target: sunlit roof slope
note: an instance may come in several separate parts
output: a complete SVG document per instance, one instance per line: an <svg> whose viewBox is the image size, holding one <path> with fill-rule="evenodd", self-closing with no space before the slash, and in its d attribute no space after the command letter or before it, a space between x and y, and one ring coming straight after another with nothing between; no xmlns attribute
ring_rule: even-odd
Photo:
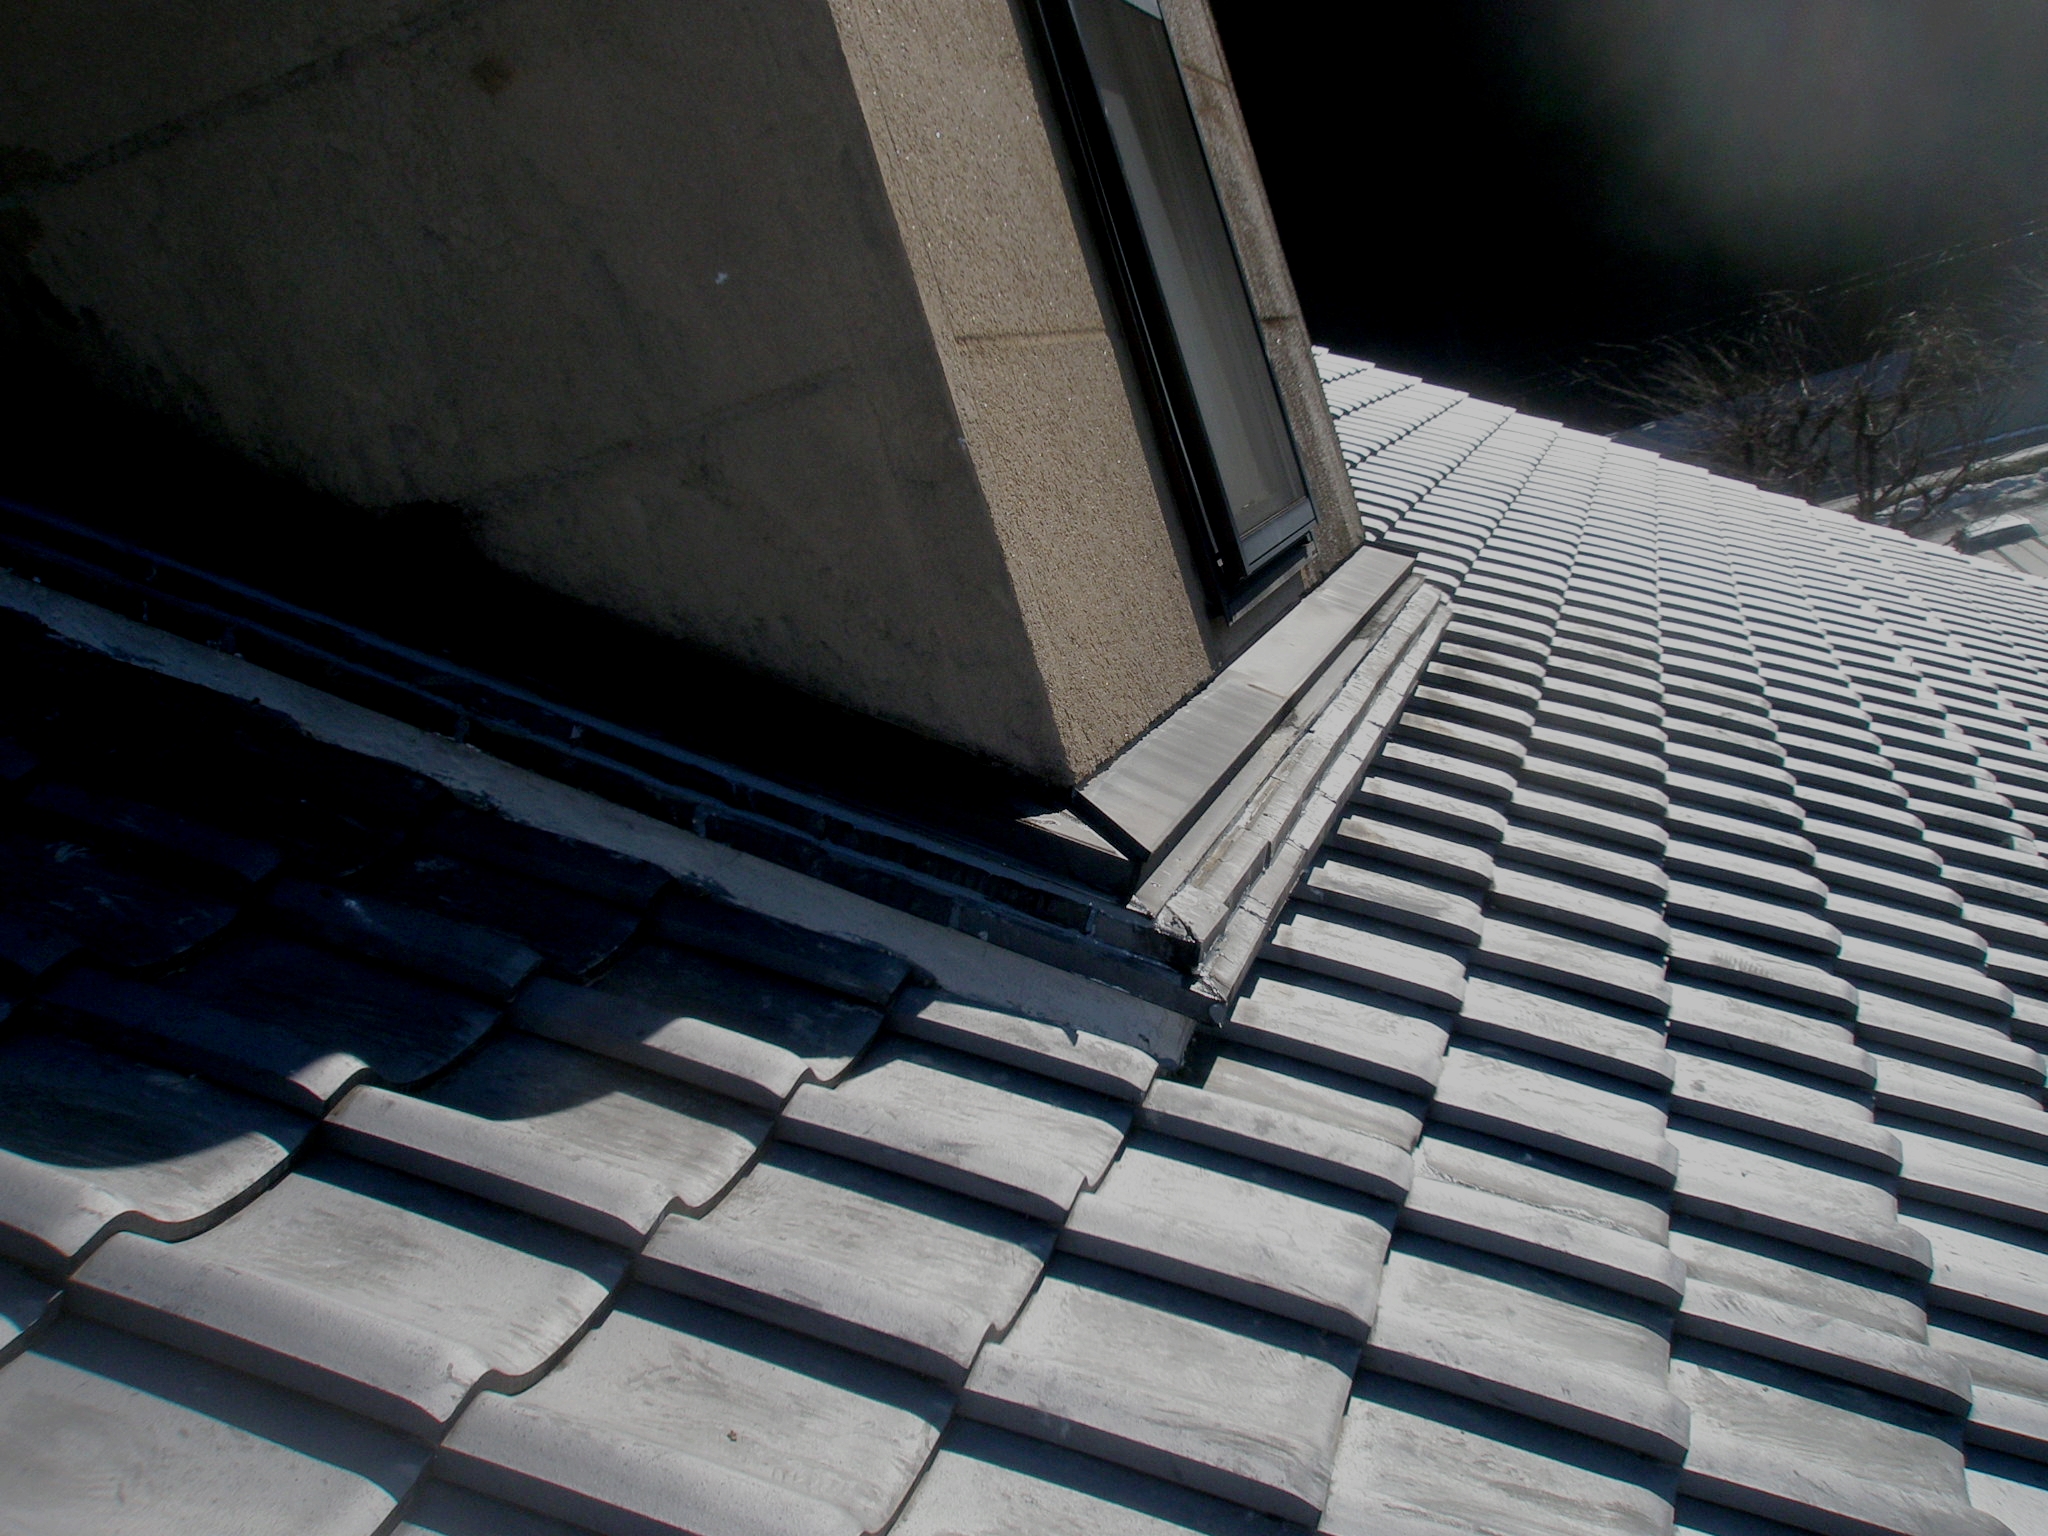
<svg viewBox="0 0 2048 1536"><path fill-rule="evenodd" d="M47 626L16 583L0 616L0 1514L5 1530L452 1536L1327 1532L1344 1536L1762 1536L1786 1530L1952 1536L2048 1531L2047 868L2048 586L1362 364L1325 356L1326 388L1372 533L1445 586L1457 613L1431 667L1228 1016L1195 1036L1110 1036L975 983L974 941L904 916L856 933L848 897L722 850L713 880L668 842L576 834L478 792L481 756L351 747L236 693L245 665L166 638L143 666L134 629Z"/></svg>

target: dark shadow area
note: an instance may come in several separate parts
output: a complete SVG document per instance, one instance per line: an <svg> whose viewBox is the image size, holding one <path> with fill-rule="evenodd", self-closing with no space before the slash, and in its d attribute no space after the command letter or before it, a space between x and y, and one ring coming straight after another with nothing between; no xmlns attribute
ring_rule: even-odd
<svg viewBox="0 0 2048 1536"><path fill-rule="evenodd" d="M2019 259L2037 264L2048 162L2048 99L2035 84L2048 60L2048 11L1998 0L1764 0L1732 9L1668 0L1457 0L1406 8L1212 1L1311 335L1322 344L1600 432L1634 424L1583 374L1614 351L1743 313L1766 291L1821 289L1820 304L1850 329L1868 306L1973 290Z"/></svg>
<svg viewBox="0 0 2048 1536"><path fill-rule="evenodd" d="M636 627L496 567L475 547L461 509L429 503L372 511L342 502L212 442L200 425L101 389L46 332L61 326L10 326L4 305L20 301L0 284L0 503L63 520L131 546L103 557L146 569L155 558L256 589L242 617L261 623L264 601L282 602L422 654L429 673L437 660L700 757L864 813L975 844L1000 858L1026 857L1043 841L1016 824L1065 806L1066 791L878 719L824 701L695 647ZM41 543L46 531L0 504L0 519L16 537ZM1105 849L1085 858L1123 864ZM0 548L0 563L26 568Z"/></svg>

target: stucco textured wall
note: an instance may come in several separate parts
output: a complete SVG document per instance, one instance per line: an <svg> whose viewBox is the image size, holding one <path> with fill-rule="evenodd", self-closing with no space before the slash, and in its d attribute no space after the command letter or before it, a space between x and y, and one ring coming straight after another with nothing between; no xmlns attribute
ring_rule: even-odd
<svg viewBox="0 0 2048 1536"><path fill-rule="evenodd" d="M308 483L386 517L420 503L461 507L487 553L545 584L877 715L1061 782L1081 780L1201 684L1259 623L1220 628L1205 613L1092 261L1021 13L1012 0L784 0L768 8L665 0L188 0L0 8L0 170L20 204L14 257L54 300L77 358L103 380ZM1327 427L1300 323L1204 6L1177 0L1169 12L1321 506L1317 571L1355 544L1355 514Z"/></svg>

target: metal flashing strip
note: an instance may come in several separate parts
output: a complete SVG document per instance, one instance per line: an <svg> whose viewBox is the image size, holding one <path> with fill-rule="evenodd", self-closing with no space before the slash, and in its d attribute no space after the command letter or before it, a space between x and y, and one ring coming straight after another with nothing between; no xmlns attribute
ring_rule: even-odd
<svg viewBox="0 0 2048 1536"><path fill-rule="evenodd" d="M1206 1010L1185 983L1192 952L1110 896L955 837L862 812L556 703L539 695L46 513L0 500L0 568L435 733L804 874L1196 1017ZM1071 845L1085 828L1019 825L1020 830Z"/></svg>
<svg viewBox="0 0 2048 1536"><path fill-rule="evenodd" d="M1076 792L1075 808L1105 835L1140 861L1148 879L1133 904L1141 911L1155 910L1163 895L1153 878L1220 797L1239 790L1247 799L1256 786L1243 784L1238 775L1410 572L1410 559L1370 548L1352 556L1208 684Z"/></svg>

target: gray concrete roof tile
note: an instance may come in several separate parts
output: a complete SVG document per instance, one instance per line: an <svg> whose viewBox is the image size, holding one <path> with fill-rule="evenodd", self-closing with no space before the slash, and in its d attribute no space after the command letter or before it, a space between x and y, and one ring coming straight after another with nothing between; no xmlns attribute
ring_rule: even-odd
<svg viewBox="0 0 2048 1536"><path fill-rule="evenodd" d="M1594 943L1538 924L1488 916L1481 941L1473 953L1474 964L1660 1016L1668 1010L1669 994L1661 963L1612 945Z"/></svg>
<svg viewBox="0 0 2048 1536"><path fill-rule="evenodd" d="M1416 1188L1429 1179L1482 1192L1584 1223L1628 1234L1662 1246L1669 1233L1668 1194L1634 1179L1536 1149L1452 1127L1431 1130L1416 1147L1414 1166Z"/></svg>
<svg viewBox="0 0 2048 1536"><path fill-rule="evenodd" d="M574 1526L477 1492L431 1477L417 1484L390 1536L593 1536L589 1526Z"/></svg>
<svg viewBox="0 0 2048 1536"><path fill-rule="evenodd" d="M1401 1208L1400 1229L1548 1270L1675 1309L1685 1288L1685 1266L1662 1244L1633 1233L1582 1219L1548 1207L1440 1177L1418 1179Z"/></svg>
<svg viewBox="0 0 2048 1536"><path fill-rule="evenodd" d="M2011 949L2039 956L2048 956L2048 922L2001 908L1972 902L1966 904L1962 917L1963 923L1986 939Z"/></svg>
<svg viewBox="0 0 2048 1536"><path fill-rule="evenodd" d="M591 1054L529 1036L513 1035L493 1042L418 1099L370 1086L356 1089L329 1113L327 1139L357 1156L419 1175L625 1247L637 1247L671 1207L695 1212L712 1203L752 1159L771 1128L769 1116L729 1099Z"/></svg>
<svg viewBox="0 0 2048 1536"><path fill-rule="evenodd" d="M1925 912L1840 892L1831 892L1824 911L1844 930L1854 934L1904 942L1952 959L1983 966L1987 954L1984 940L1971 929Z"/></svg>
<svg viewBox="0 0 2048 1536"><path fill-rule="evenodd" d="M986 1339L1007 1329L1051 1254L1054 1232L1020 1216L887 1173L795 1147L771 1151L713 1210L700 1216L673 1215L655 1231L636 1263L636 1275L650 1283L959 1385Z"/></svg>
<svg viewBox="0 0 2048 1536"><path fill-rule="evenodd" d="M1673 722L1670 731L1672 740L1665 753L1667 764L1686 773L1773 795L1787 794L1797 781L1768 755L1731 750L1733 743L1709 736L1699 731L1681 733Z"/></svg>
<svg viewBox="0 0 2048 1536"><path fill-rule="evenodd" d="M652 914L652 928L660 939L882 1008L911 975L908 962L870 943L808 929L696 890L671 890Z"/></svg>
<svg viewBox="0 0 2048 1536"><path fill-rule="evenodd" d="M1929 1316L1928 1342L1967 1368L1975 1389L1977 1403L1965 1435L1974 1443L1996 1445L2037 1461L2048 1461L2048 1356L2039 1337L1987 1319L1939 1310Z"/></svg>
<svg viewBox="0 0 2048 1536"><path fill-rule="evenodd" d="M386 899L301 880L285 880L270 889L269 906L280 924L302 937L498 1000L506 999L542 964L542 954L509 935Z"/></svg>
<svg viewBox="0 0 2048 1536"><path fill-rule="evenodd" d="M1531 754L1516 772L1521 786L1596 802L1655 822L1662 819L1670 807L1670 798L1663 790L1651 785L1576 763Z"/></svg>
<svg viewBox="0 0 2048 1536"><path fill-rule="evenodd" d="M1456 1010L1463 996L1465 972L1461 948L1367 919L1299 904L1289 905L1266 945L1265 958L1350 984L1368 987L1435 1008Z"/></svg>
<svg viewBox="0 0 2048 1536"><path fill-rule="evenodd" d="M1438 657L1423 672L1425 687L1433 692L1484 699L1492 704L1526 712L1534 707L1541 697L1540 690L1530 683L1500 671L1489 665L1459 665L1439 648ZM1486 655L1466 648L1457 648L1478 661ZM1443 711L1425 709L1425 713L1439 713ZM1454 714L1447 718L1461 718Z"/></svg>
<svg viewBox="0 0 2048 1536"><path fill-rule="evenodd" d="M1524 1417L1370 1373L1359 1381L1346 1416L1329 1501L1320 1530L1327 1536L1446 1536L1511 1531L1517 1536L1664 1536L1669 1530L1672 1479L1666 1470L1599 1443Z"/></svg>
<svg viewBox="0 0 2048 1536"><path fill-rule="evenodd" d="M1810 866L1817 849L1801 832L1759 822L1744 815L1731 815L1690 804L1673 805L1665 821L1674 838L1722 845L1797 866Z"/></svg>
<svg viewBox="0 0 2048 1536"><path fill-rule="evenodd" d="M1656 1187L1670 1187L1678 1158L1663 1134L1665 1118L1661 1105L1646 1093L1590 1081L1545 1062L1492 1048L1452 1047L1431 1108L1431 1123L1464 1127L1640 1179Z"/></svg>
<svg viewBox="0 0 2048 1536"><path fill-rule="evenodd" d="M1855 847L1838 845L1862 843L1872 831L1901 844L1916 845L1926 826L1906 805L1886 805L1870 799L1826 790L1804 780L1793 789L1793 796L1815 823L1832 823L1839 829L1835 839L1839 851L1853 852ZM1915 862L1938 862L1938 858L1930 853Z"/></svg>
<svg viewBox="0 0 2048 1536"><path fill-rule="evenodd" d="M1471 759L1491 767L1512 769L1518 765L1527 750L1522 742L1514 737L1452 720L1404 712L1394 726L1391 740L1427 751Z"/></svg>
<svg viewBox="0 0 2048 1536"><path fill-rule="evenodd" d="M1916 793L1908 795L1907 810L1924 826L1933 830L2038 855L2032 830L2012 818L2009 809L1998 815L1986 814L1979 810L1956 805L1947 797Z"/></svg>
<svg viewBox="0 0 2048 1536"><path fill-rule="evenodd" d="M981 1424L960 1422L951 1429L892 1530L892 1536L1008 1536L1027 1531L1036 1536L1283 1536L1295 1528L1230 1503L1099 1460Z"/></svg>
<svg viewBox="0 0 2048 1536"><path fill-rule="evenodd" d="M1941 855L1946 865L1989 875L2038 893L2048 892L2048 864L2033 848L2031 838L2021 847L2005 847L1973 837L1958 836L1951 832L1931 829L1924 834L1924 841Z"/></svg>
<svg viewBox="0 0 2048 1536"><path fill-rule="evenodd" d="M1685 1408L1665 1390L1667 1349L1662 1308L1519 1263L1429 1239L1402 1236L1390 1256L1367 1362L1378 1372L1519 1413L1668 1463L1682 1460L1688 1440Z"/></svg>
<svg viewBox="0 0 2048 1536"><path fill-rule="evenodd" d="M1531 751L1584 764L1597 770L1637 779L1647 784L1661 786L1666 772L1664 760L1659 752L1601 739L1582 730L1539 724L1530 734L1529 747Z"/></svg>
<svg viewBox="0 0 2048 1536"><path fill-rule="evenodd" d="M136 1231L172 1239L190 1236L222 1220L281 1175L306 1133L306 1124L280 1109L176 1073L146 1066L85 1044L38 1035L20 1035L0 1043L0 1256L43 1274L61 1275L117 1231Z"/></svg>
<svg viewBox="0 0 2048 1536"><path fill-rule="evenodd" d="M1369 918L1462 945L1478 941L1482 911L1469 886L1462 887L1427 876L1399 873L1343 856L1325 854L1309 867L1295 893L1302 901Z"/></svg>
<svg viewBox="0 0 2048 1536"><path fill-rule="evenodd" d="M1672 1108L1683 1114L1891 1173L1898 1171L1901 1154L1897 1139L1875 1124L1870 1106L1860 1097L1784 1071L1773 1071L1697 1051L1673 1049L1678 1068L1672 1091Z"/></svg>
<svg viewBox="0 0 2048 1536"><path fill-rule="evenodd" d="M1376 765L1398 771L1435 786L1496 803L1507 801L1516 784L1512 773L1456 751L1439 751L1411 742L1390 740L1382 747Z"/></svg>
<svg viewBox="0 0 2048 1536"><path fill-rule="evenodd" d="M1692 1277L1675 1328L1680 1335L1728 1347L1919 1404L1946 1414L1967 1413L1971 1399L1971 1374L1956 1359L1936 1348L1823 1313Z"/></svg>
<svg viewBox="0 0 2048 1536"><path fill-rule="evenodd" d="M1667 773L1666 790L1671 801L1746 819L1754 823L1794 831L1802 830L1806 814L1798 801L1785 794L1771 793L1730 783L1720 779L1690 772Z"/></svg>
<svg viewBox="0 0 2048 1536"><path fill-rule="evenodd" d="M2034 882L1975 867L1965 861L1951 860L1944 864L1942 878L1951 887L1962 894L1957 901L1958 910L1964 900L2007 908L2035 917L2048 917L2048 883Z"/></svg>
<svg viewBox="0 0 2048 1536"><path fill-rule="evenodd" d="M1121 1144L1132 1114L1127 1105L1025 1072L935 1046L892 1039L871 1052L858 1072L831 1089L808 1083L791 1098L777 1129L786 1139L985 1200L1042 1220L1061 1221L1080 1192L1097 1184Z"/></svg>
<svg viewBox="0 0 2048 1536"><path fill-rule="evenodd" d="M1790 954L1739 942L1716 931L1683 924L1673 927L1668 965L1673 976L1743 988L1808 1008L1853 1017L1857 1006L1857 990L1822 966Z"/></svg>
<svg viewBox="0 0 2048 1536"><path fill-rule="evenodd" d="M1892 1128L1902 1144L1903 1160L1898 1185L1901 1194L1924 1203L1995 1218L2006 1222L2048 1231L2048 1181L2042 1177L2043 1160L2014 1150L1971 1144L1956 1133L1942 1134L1894 1120Z"/></svg>
<svg viewBox="0 0 2048 1536"><path fill-rule="evenodd" d="M1674 837L1665 852L1664 865L1670 872L1702 881L1737 887L1770 898L1816 909L1823 907L1828 889L1816 860L1816 874L1779 859L1736 850L1720 844Z"/></svg>
<svg viewBox="0 0 2048 1536"><path fill-rule="evenodd" d="M641 911L671 883L668 872L647 861L465 807L455 807L429 825L422 835L427 845L481 863L586 895L627 910Z"/></svg>
<svg viewBox="0 0 2048 1536"><path fill-rule="evenodd" d="M1470 688L1455 686L1457 679L1443 679L1454 686L1434 686L1426 683L1415 690L1407 706L1408 718L1423 716L1467 724L1484 731L1515 738L1525 737L1534 725L1534 717L1530 712L1481 695Z"/></svg>
<svg viewBox="0 0 2048 1536"><path fill-rule="evenodd" d="M145 1054L194 1069L306 1112L315 1113L365 1076L405 1086L444 1068L491 1028L498 1011L468 995L301 944L251 936L218 946L161 985L134 982L82 970L61 980L51 999L68 1012L93 1019Z"/></svg>
<svg viewBox="0 0 2048 1536"><path fill-rule="evenodd" d="M1628 1082L1659 1088L1669 1087L1673 1067L1656 1014L1602 1002L1592 997L1550 987L1524 977L1492 972L1469 974L1464 1001L1456 1022L1460 1032L1579 1066L1602 1071Z"/></svg>
<svg viewBox="0 0 2048 1536"><path fill-rule="evenodd" d="M1536 710L1536 720L1545 727L1607 742L1649 755L1660 756L1667 739L1661 728L1663 710L1627 707L1622 713L1602 701L1599 707L1579 701L1596 691L1580 689L1575 697L1558 689L1547 690ZM1656 777L1661 783L1661 770Z"/></svg>
<svg viewBox="0 0 2048 1536"><path fill-rule="evenodd" d="M1674 1120L1667 1133L1677 1148L1680 1160L1673 1208L1750 1232L1755 1232L1914 1278L1926 1276L1930 1262L1926 1240L1898 1222L1896 1202L1887 1181L1846 1164L1832 1165L1796 1150L1704 1122Z"/></svg>
<svg viewBox="0 0 2048 1536"><path fill-rule="evenodd" d="M1455 1017L1402 998L1287 967L1259 965L1220 1027L1222 1037L1417 1093L1429 1094L1440 1073L1443 1054Z"/></svg>
<svg viewBox="0 0 2048 1536"><path fill-rule="evenodd" d="M1906 998L1868 987L1860 991L1856 1025L1859 1036L1873 1042L1905 1049L2039 1088L2044 1080L2044 1059L2037 1051L2010 1038L1999 1019L1934 1008L1924 999Z"/></svg>
<svg viewBox="0 0 2048 1536"><path fill-rule="evenodd" d="M1395 815L1482 842L1497 842L1507 829L1506 817L1489 799L1428 784L1413 778L1382 772L1369 773L1353 796L1353 803L1367 810Z"/></svg>
<svg viewBox="0 0 2048 1536"><path fill-rule="evenodd" d="M1801 1311L1851 1322L1857 1326L1916 1342L1926 1338L1922 1288L1909 1279L1850 1261L1819 1255L1814 1250L1697 1218L1679 1217L1669 1238L1671 1252L1686 1266L1689 1276L1722 1288L1764 1298Z"/></svg>
<svg viewBox="0 0 2048 1536"><path fill-rule="evenodd" d="M1575 793L1556 793L1523 785L1516 790L1508 809L1515 822L1586 839L1656 858L1664 853L1669 839L1661 820L1617 810L1612 804L1581 798Z"/></svg>
<svg viewBox="0 0 2048 1536"><path fill-rule="evenodd" d="M0 1263L0 1365L23 1349L38 1329L56 1315L60 1294L58 1290L10 1265Z"/></svg>
<svg viewBox="0 0 2048 1536"><path fill-rule="evenodd" d="M352 888L428 913L514 937L541 955L556 973L586 976L615 955L634 935L641 923L640 910L623 907L500 867L473 862L437 849L426 849L406 861L367 872Z"/></svg>
<svg viewBox="0 0 2048 1536"><path fill-rule="evenodd" d="M1885 943L1857 935L1845 936L1835 967L1843 974L1869 985L1903 991L1995 1015L2010 1016L2013 1004L2011 990L1972 964L1925 953L1904 945Z"/></svg>
<svg viewBox="0 0 2048 1536"><path fill-rule="evenodd" d="M1669 882L1657 859L1625 851L1591 839L1517 823L1510 826L1502 842L1499 857L1661 900Z"/></svg>
<svg viewBox="0 0 2048 1536"><path fill-rule="evenodd" d="M542 977L523 988L508 1017L523 1030L705 1088L757 1107L776 1109L811 1073L809 1062L788 1049L692 1015Z"/></svg>
<svg viewBox="0 0 2048 1536"><path fill-rule="evenodd" d="M803 1059L811 1073L822 1082L836 1081L873 1039L882 1022L882 1012L869 1003L668 944L648 944L626 955L596 984L599 991L667 1010L670 1017L700 1020L777 1046Z"/></svg>
<svg viewBox="0 0 2048 1536"><path fill-rule="evenodd" d="M1671 917L1696 925L1757 937L1777 945L1831 957L1840 951L1841 931L1806 908L1696 881L1673 881L1664 908Z"/></svg>
<svg viewBox="0 0 2048 1536"><path fill-rule="evenodd" d="M517 1396L488 1394L474 1401L443 1442L443 1474L484 1493L605 1531L687 1534L715 1529L738 1536L853 1536L885 1527L931 1454L952 1403L939 1385L876 1361L684 1298L635 1286L541 1383Z"/></svg>
<svg viewBox="0 0 2048 1536"><path fill-rule="evenodd" d="M1806 1373L1708 1345L1690 1344L1672 1364L1671 1386L1691 1407L1695 1435L1679 1485L1696 1496L1792 1523L1804 1529L1881 1531L1899 1536L2009 1536L2001 1522L1969 1507L1960 1453L1940 1416L1844 1385L1831 1386Z"/></svg>
<svg viewBox="0 0 2048 1536"><path fill-rule="evenodd" d="M591 1536L589 1528L565 1523L431 1477L418 1484L403 1509L404 1517L389 1536Z"/></svg>
<svg viewBox="0 0 2048 1536"><path fill-rule="evenodd" d="M1357 1345L1294 1322L1083 1260L1056 1262L1008 1336L984 1350L962 1396L961 1411L970 1417L1056 1443L1286 1519L1313 1522L1326 1502L1338 1435L1358 1352Z"/></svg>
<svg viewBox="0 0 2048 1536"><path fill-rule="evenodd" d="M1551 924L1634 945L1650 952L1661 952L1668 944L1669 932L1656 905L1603 892L1587 884L1553 878L1504 864L1497 869L1489 905L1501 910L1519 913Z"/></svg>
<svg viewBox="0 0 2048 1536"><path fill-rule="evenodd" d="M1824 851L1815 859L1814 870L1834 890L1883 898L1904 907L1952 918L1961 914L1964 900L1951 886L1885 865ZM1818 832L1814 822L1808 823L1809 832Z"/></svg>
<svg viewBox="0 0 2048 1536"><path fill-rule="evenodd" d="M1111 1097L1135 1102L1142 1098L1159 1070L1157 1060L1134 1047L1096 1035L1051 1025L1014 1012L990 1008L920 988L903 994L891 1015L892 1025L902 1033Z"/></svg>
<svg viewBox="0 0 2048 1536"><path fill-rule="evenodd" d="M1081 1196L1058 1238L1061 1250L1207 1293L1362 1341L1370 1330L1396 1208L1266 1165L1164 1136L1140 1136L1129 1142L1097 1190Z"/></svg>
<svg viewBox="0 0 2048 1536"><path fill-rule="evenodd" d="M1611 666L1594 654L1574 644L1569 643L1554 647L1547 667L1536 667L1534 681L1564 682L1595 691L1611 701L1634 700L1647 705L1660 705L1666 691L1661 675L1644 674L1631 657L1629 666ZM1662 711L1659 706L1655 718L1661 719Z"/></svg>
<svg viewBox="0 0 2048 1536"><path fill-rule="evenodd" d="M516 1391L537 1379L599 1309L625 1273L625 1257L588 1239L395 1172L344 1159L325 1157L304 1166L226 1223L180 1243L118 1233L80 1267L67 1297L75 1309L431 1439L480 1386Z"/></svg>
<svg viewBox="0 0 2048 1536"><path fill-rule="evenodd" d="M1983 964L1991 977L2012 989L2023 989L2039 994L2048 992L2048 957L1994 948L1988 951ZM2015 995L2015 1008L2018 1001Z"/></svg>
<svg viewBox="0 0 2048 1536"><path fill-rule="evenodd" d="M1937 1305L2040 1335L2048 1335L2048 1272L2041 1265L2048 1257L2048 1244L2039 1233L1949 1208L1912 1204L1902 1220L1925 1238L1933 1250L1933 1278L1927 1282L1927 1296Z"/></svg>
<svg viewBox="0 0 2048 1536"><path fill-rule="evenodd" d="M1377 862L1414 870L1451 883L1485 888L1492 880L1493 862L1488 847L1472 839L1377 815L1345 815L1331 832L1330 846Z"/></svg>
<svg viewBox="0 0 2048 1536"><path fill-rule="evenodd" d="M39 1337L34 1347L0 1370L0 1486L7 1490L7 1522L26 1536L99 1531L114 1536L178 1536L223 1528L224 1521L246 1536L375 1536L423 1469L429 1452L385 1429L193 1357L92 1323L66 1318Z"/></svg>

